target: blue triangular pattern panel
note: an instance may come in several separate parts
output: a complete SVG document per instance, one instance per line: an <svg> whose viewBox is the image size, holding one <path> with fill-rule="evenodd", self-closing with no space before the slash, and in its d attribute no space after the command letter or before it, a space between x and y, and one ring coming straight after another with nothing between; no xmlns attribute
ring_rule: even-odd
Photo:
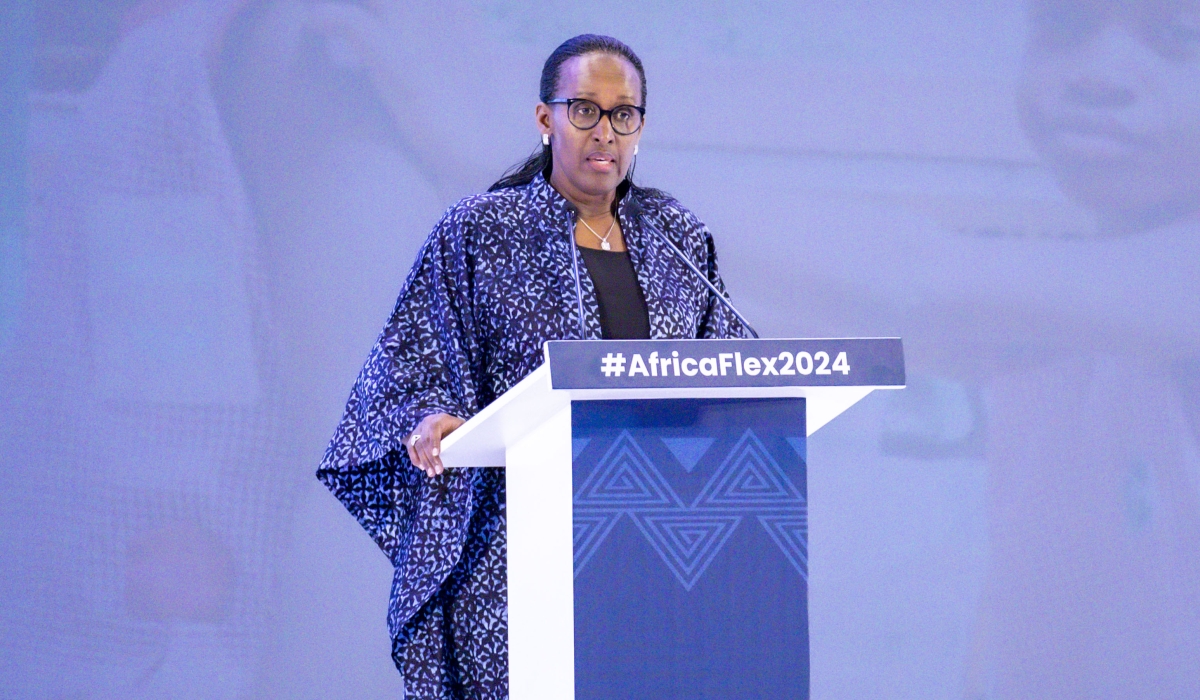
<svg viewBox="0 0 1200 700"><path fill-rule="evenodd" d="M577 577L611 531L619 518L621 512L597 512L574 513L573 522L574 560L574 576Z"/></svg>
<svg viewBox="0 0 1200 700"><path fill-rule="evenodd" d="M794 506L805 504L804 498L760 440L748 429L698 495L694 505L700 507L731 508Z"/></svg>
<svg viewBox="0 0 1200 700"><path fill-rule="evenodd" d="M803 437L788 437L786 439L788 443L802 460L807 464L807 440Z"/></svg>
<svg viewBox="0 0 1200 700"><path fill-rule="evenodd" d="M591 440L590 438L572 438L572 453L573 459L577 459L580 453L584 450Z"/></svg>
<svg viewBox="0 0 1200 700"><path fill-rule="evenodd" d="M741 516L699 514L691 511L682 513L635 514L633 520L671 571L687 591L691 591L742 520Z"/></svg>
<svg viewBox="0 0 1200 700"><path fill-rule="evenodd" d="M700 437L666 438L659 438L689 474L714 442L714 438Z"/></svg>
<svg viewBox="0 0 1200 700"><path fill-rule="evenodd" d="M791 564L795 567L802 577L807 581L807 520L806 513L757 516L760 522Z"/></svg>
<svg viewBox="0 0 1200 700"><path fill-rule="evenodd" d="M641 507L684 507L682 502L650 459L627 431L622 431L591 473L577 491L574 501L576 506L613 508L618 507L636 508Z"/></svg>

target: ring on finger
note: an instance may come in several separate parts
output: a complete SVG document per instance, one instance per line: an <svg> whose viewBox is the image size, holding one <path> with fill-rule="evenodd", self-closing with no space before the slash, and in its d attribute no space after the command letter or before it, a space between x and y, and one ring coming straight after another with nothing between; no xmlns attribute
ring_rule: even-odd
<svg viewBox="0 0 1200 700"><path fill-rule="evenodd" d="M408 443L410 447L414 447L421 438L421 434L413 434L409 439Z"/></svg>

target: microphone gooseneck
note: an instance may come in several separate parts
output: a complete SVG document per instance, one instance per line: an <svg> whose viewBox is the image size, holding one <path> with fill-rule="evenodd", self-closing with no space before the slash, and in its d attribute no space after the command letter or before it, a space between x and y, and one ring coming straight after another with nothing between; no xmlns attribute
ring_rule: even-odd
<svg viewBox="0 0 1200 700"><path fill-rule="evenodd" d="M645 210L641 203L634 197L630 196L626 205L627 210L631 216L639 221L644 229L648 230L664 242L695 276L701 280L708 289L723 305L727 307L746 329L757 339L759 335L753 327L726 296L722 294L701 270L686 256L682 250L651 222L645 214Z"/></svg>
<svg viewBox="0 0 1200 700"><path fill-rule="evenodd" d="M578 311L578 327L579 339L586 339L584 316L584 309L582 289L579 272L578 252L574 234L574 226L575 220L578 216L578 210L573 204L567 203L567 209L571 216L567 229L567 237L572 259L572 266L576 292Z"/></svg>

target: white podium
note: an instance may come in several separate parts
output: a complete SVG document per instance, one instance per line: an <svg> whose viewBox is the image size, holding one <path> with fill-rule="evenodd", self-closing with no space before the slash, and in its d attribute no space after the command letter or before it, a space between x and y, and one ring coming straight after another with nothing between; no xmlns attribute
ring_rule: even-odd
<svg viewBox="0 0 1200 700"><path fill-rule="evenodd" d="M779 339L769 340L615 341L556 341L546 344L547 362L445 439L441 458L448 467L506 467L509 665L510 697L519 700L576 698L575 578L578 574L576 506L586 506L572 468L578 446L591 438L573 437L573 408L616 410L620 404L592 402L630 402L630 408L660 415L674 407L717 406L723 411L736 411L739 401L770 407L793 406L784 418L746 419L751 425L732 425L728 434L749 436L729 449L742 451L711 469L742 469L733 477L713 475L690 507L663 478L662 469L637 463L652 459L642 446L608 447L608 490L590 491L599 506L605 528L624 516L647 533L683 585L671 583L672 596L694 594L700 585L696 572L716 561L732 527L768 543L773 536L798 572L795 583L806 596L806 530L783 526L801 520L771 514L786 506L784 490L807 493L802 471L789 477L771 464L783 463L753 445L774 420L800 456L794 460L806 469L803 439L876 389L896 389L904 386L903 350L899 339ZM802 645L792 630L783 642L763 644L805 666L783 680L764 679L750 697L775 683L787 683L786 697L807 697L807 613L804 607ZM721 662L692 658L714 651L694 648L694 640L663 639L654 649L680 642L686 651L668 654L649 679L627 681L642 689L671 675L671 658L686 659L688 679L696 675L695 668L717 668ZM666 445L722 444L718 438L664 438ZM596 676L610 679L651 672L613 668ZM685 461L675 472L682 479L699 477ZM606 684L607 690L581 690L581 698L617 692ZM605 428L604 411L591 410L592 423ZM653 441L655 426L643 426L642 442ZM763 526L754 532L749 527L755 517ZM704 614L720 614L708 602ZM672 436L684 429L671 423ZM750 673L733 668L722 673ZM726 497L713 496L722 487ZM676 629L665 622L658 629Z"/></svg>

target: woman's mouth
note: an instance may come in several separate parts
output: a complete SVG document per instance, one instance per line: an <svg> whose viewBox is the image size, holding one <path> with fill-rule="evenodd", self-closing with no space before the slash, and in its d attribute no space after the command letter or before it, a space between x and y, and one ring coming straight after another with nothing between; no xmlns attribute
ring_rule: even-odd
<svg viewBox="0 0 1200 700"><path fill-rule="evenodd" d="M597 172L608 173L612 172L615 167L615 158L612 154L600 152L588 154L586 161L589 167Z"/></svg>
<svg viewBox="0 0 1200 700"><path fill-rule="evenodd" d="M1048 130L1049 144L1064 157L1085 162L1116 162L1127 161L1142 157L1157 146L1153 140L1131 132L1117 124L1101 121L1074 120L1053 123Z"/></svg>

